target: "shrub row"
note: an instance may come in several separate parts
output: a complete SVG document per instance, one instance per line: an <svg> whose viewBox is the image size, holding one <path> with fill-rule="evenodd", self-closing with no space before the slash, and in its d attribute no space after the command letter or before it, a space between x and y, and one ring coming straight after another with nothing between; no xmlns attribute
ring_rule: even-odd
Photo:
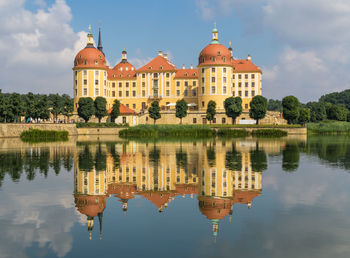
<svg viewBox="0 0 350 258"><path fill-rule="evenodd" d="M213 125L209 125L213 128L300 128L303 126L299 124L283 124L279 125L267 124L257 124L259 125L253 124L246 124L248 125L242 124L238 124L232 125L234 124L211 124Z"/></svg>
<svg viewBox="0 0 350 258"><path fill-rule="evenodd" d="M129 127L129 125L128 124L124 124L108 123L95 123L89 122L91 123L78 122L80 123L76 123L76 127L79 128L116 128Z"/></svg>
<svg viewBox="0 0 350 258"><path fill-rule="evenodd" d="M60 141L67 141L68 139L68 131L63 131L47 130L29 129L31 130L23 131L20 136L23 141L30 142L41 142Z"/></svg>
<svg viewBox="0 0 350 258"><path fill-rule="evenodd" d="M350 124L349 122L331 121L323 121L325 122L315 123L307 123L308 133L313 134L350 134Z"/></svg>

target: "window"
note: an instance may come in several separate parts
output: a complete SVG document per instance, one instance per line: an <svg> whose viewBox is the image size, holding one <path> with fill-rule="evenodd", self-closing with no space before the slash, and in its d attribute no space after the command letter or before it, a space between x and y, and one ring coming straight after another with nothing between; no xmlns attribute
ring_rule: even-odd
<svg viewBox="0 0 350 258"><path fill-rule="evenodd" d="M133 109L136 109L136 104L131 105L133 106Z"/></svg>
<svg viewBox="0 0 350 258"><path fill-rule="evenodd" d="M235 79L235 74L233 74L232 77L232 79Z"/></svg>
<svg viewBox="0 0 350 258"><path fill-rule="evenodd" d="M153 78L158 78L158 73L154 73L153 76Z"/></svg>
<svg viewBox="0 0 350 258"><path fill-rule="evenodd" d="M233 90L232 95L235 96L235 91L234 92Z"/></svg>
<svg viewBox="0 0 350 258"><path fill-rule="evenodd" d="M245 91L245 97L248 97L248 91Z"/></svg>
<svg viewBox="0 0 350 258"><path fill-rule="evenodd" d="M202 69L202 73L205 73L205 69L203 67Z"/></svg>
<svg viewBox="0 0 350 258"><path fill-rule="evenodd" d="M202 107L205 107L205 103L206 102L202 101Z"/></svg>
<svg viewBox="0 0 350 258"><path fill-rule="evenodd" d="M225 85L223 88L223 94L226 94L227 92L227 87Z"/></svg>
<svg viewBox="0 0 350 258"><path fill-rule="evenodd" d="M184 96L187 97L188 96L188 92L187 88L184 92Z"/></svg>
<svg viewBox="0 0 350 258"><path fill-rule="evenodd" d="M99 80L95 80L95 85L98 85L99 84Z"/></svg>
<svg viewBox="0 0 350 258"><path fill-rule="evenodd" d="M127 107L129 107L129 104L126 104Z"/></svg>
<svg viewBox="0 0 350 258"><path fill-rule="evenodd" d="M255 79L255 74L251 74L251 78L254 79Z"/></svg>
<svg viewBox="0 0 350 258"><path fill-rule="evenodd" d="M133 91L133 97L136 97L136 91Z"/></svg>
<svg viewBox="0 0 350 258"><path fill-rule="evenodd" d="M215 68L212 68L212 73L215 73Z"/></svg>
<svg viewBox="0 0 350 258"><path fill-rule="evenodd" d="M252 87L255 87L255 82L252 82Z"/></svg>
<svg viewBox="0 0 350 258"><path fill-rule="evenodd" d="M188 81L184 81L186 82L184 84L186 88L188 85Z"/></svg>
<svg viewBox="0 0 350 258"><path fill-rule="evenodd" d="M216 90L215 87L216 86L212 86L212 89L211 91L214 95Z"/></svg>
<svg viewBox="0 0 350 258"><path fill-rule="evenodd" d="M84 85L87 85L87 79L84 79Z"/></svg>
<svg viewBox="0 0 350 258"><path fill-rule="evenodd" d="M245 85L245 87L248 87L248 82L246 82Z"/></svg>
<svg viewBox="0 0 350 258"><path fill-rule="evenodd" d="M202 87L202 94L205 94L205 89L206 88Z"/></svg>
<svg viewBox="0 0 350 258"><path fill-rule="evenodd" d="M225 124L226 122L226 118L222 118L222 124Z"/></svg>
<svg viewBox="0 0 350 258"><path fill-rule="evenodd" d="M214 83L215 83L215 76L214 78L213 76L211 81Z"/></svg>
<svg viewBox="0 0 350 258"><path fill-rule="evenodd" d="M232 87L235 87L235 83L232 83Z"/></svg>
<svg viewBox="0 0 350 258"><path fill-rule="evenodd" d="M242 75L240 73L238 76L238 79L242 79Z"/></svg>
<svg viewBox="0 0 350 258"><path fill-rule="evenodd" d="M217 54L219 57L221 54L221 52L219 50Z"/></svg>
<svg viewBox="0 0 350 258"><path fill-rule="evenodd" d="M176 93L177 96L180 96L180 90L177 90Z"/></svg>
<svg viewBox="0 0 350 258"><path fill-rule="evenodd" d="M241 98L242 94L242 91L239 91L239 95Z"/></svg>
<svg viewBox="0 0 350 258"><path fill-rule="evenodd" d="M194 86L196 86L196 81L193 81L192 84Z"/></svg>
<svg viewBox="0 0 350 258"><path fill-rule="evenodd" d="M126 91L126 97L129 97L129 91Z"/></svg>
<svg viewBox="0 0 350 258"><path fill-rule="evenodd" d="M196 124L197 123L197 119L195 118L193 118L193 124Z"/></svg>
<svg viewBox="0 0 350 258"><path fill-rule="evenodd" d="M248 109L248 104L245 104L245 109Z"/></svg>
<svg viewBox="0 0 350 258"><path fill-rule="evenodd" d="M166 83L166 87L169 87L170 86L170 82L168 80Z"/></svg>
<svg viewBox="0 0 350 258"><path fill-rule="evenodd" d="M122 83L120 81L119 86L120 87L122 87Z"/></svg>
<svg viewBox="0 0 350 258"><path fill-rule="evenodd" d="M216 121L216 118L213 118L213 122L215 125Z"/></svg>
<svg viewBox="0 0 350 258"><path fill-rule="evenodd" d="M95 72L95 76L98 76L99 75L99 71L96 70Z"/></svg>
<svg viewBox="0 0 350 258"><path fill-rule="evenodd" d="M86 77L87 74L87 70L84 70L83 73Z"/></svg>
<svg viewBox="0 0 350 258"><path fill-rule="evenodd" d="M248 74L245 74L245 79L248 79Z"/></svg>
<svg viewBox="0 0 350 258"><path fill-rule="evenodd" d="M145 82L142 82L142 87L145 87Z"/></svg>
<svg viewBox="0 0 350 258"><path fill-rule="evenodd" d="M242 85L241 81L240 83L239 81L238 86L241 87Z"/></svg>
<svg viewBox="0 0 350 258"><path fill-rule="evenodd" d="M136 87L136 82L134 82L132 83L133 87Z"/></svg>
<svg viewBox="0 0 350 258"><path fill-rule="evenodd" d="M227 82L227 78L225 77L223 77L223 82L226 83Z"/></svg>
<svg viewBox="0 0 350 258"><path fill-rule="evenodd" d="M112 97L115 97L115 91L112 91Z"/></svg>
<svg viewBox="0 0 350 258"><path fill-rule="evenodd" d="M119 97L122 97L122 91L119 91Z"/></svg>
<svg viewBox="0 0 350 258"><path fill-rule="evenodd" d="M142 74L142 78L145 78L146 76L146 74Z"/></svg>
<svg viewBox="0 0 350 258"><path fill-rule="evenodd" d="M115 88L115 82L113 82L112 85L113 88Z"/></svg>
<svg viewBox="0 0 350 258"><path fill-rule="evenodd" d="M87 96L87 88L84 88L84 96Z"/></svg>
<svg viewBox="0 0 350 258"><path fill-rule="evenodd" d="M192 95L194 98L197 94L197 93L196 89L193 89L192 91Z"/></svg>
<svg viewBox="0 0 350 258"><path fill-rule="evenodd" d="M226 73L226 68L223 68L223 73Z"/></svg>
<svg viewBox="0 0 350 258"><path fill-rule="evenodd" d="M255 91L253 90L251 95L254 96L255 96Z"/></svg>
<svg viewBox="0 0 350 258"><path fill-rule="evenodd" d="M180 81L176 81L176 86L179 87L180 85Z"/></svg>
<svg viewBox="0 0 350 258"><path fill-rule="evenodd" d="M145 97L146 93L145 95L145 90L142 90L142 97Z"/></svg>
<svg viewBox="0 0 350 258"><path fill-rule="evenodd" d="M169 98L170 94L170 90L166 90L166 96L168 96Z"/></svg>
<svg viewBox="0 0 350 258"><path fill-rule="evenodd" d="M202 78L202 83L206 82L205 81L205 78Z"/></svg>
<svg viewBox="0 0 350 258"><path fill-rule="evenodd" d="M99 89L97 88L95 88L95 95L98 96L99 94Z"/></svg>
<svg viewBox="0 0 350 258"><path fill-rule="evenodd" d="M126 117L122 117L123 124L127 123L126 122ZM128 107L128 104L127 105Z"/></svg>
<svg viewBox="0 0 350 258"><path fill-rule="evenodd" d="M129 87L129 82L126 82L126 87Z"/></svg>
<svg viewBox="0 0 350 258"><path fill-rule="evenodd" d="M215 57L211 57L211 61L214 62L215 62Z"/></svg>
<svg viewBox="0 0 350 258"><path fill-rule="evenodd" d="M166 78L169 78L170 76L170 74L168 73L166 73Z"/></svg>
<svg viewBox="0 0 350 258"><path fill-rule="evenodd" d="M142 102L142 109L145 109L146 107L146 103L144 102Z"/></svg>

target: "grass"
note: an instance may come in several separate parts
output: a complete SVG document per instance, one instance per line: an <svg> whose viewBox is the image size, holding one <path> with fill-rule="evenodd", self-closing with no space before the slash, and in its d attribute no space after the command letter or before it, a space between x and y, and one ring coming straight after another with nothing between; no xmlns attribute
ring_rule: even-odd
<svg viewBox="0 0 350 258"><path fill-rule="evenodd" d="M143 138L148 137L152 138L163 137L190 137L197 138L206 137L210 137L214 136L214 132L209 126L203 125L140 125L132 127L127 129L121 130L118 135L123 138Z"/></svg>
<svg viewBox="0 0 350 258"><path fill-rule="evenodd" d="M47 130L29 129L31 130L23 131L20 136L23 141L28 142L43 142L62 141L68 141L68 131L63 131Z"/></svg>
<svg viewBox="0 0 350 258"><path fill-rule="evenodd" d="M302 126L303 125L295 124L285 124L281 125L265 124L257 124L259 125L253 124L246 124L248 125L240 124L234 124L236 125L230 124L211 124L213 125L209 125L213 128L301 128Z"/></svg>
<svg viewBox="0 0 350 258"><path fill-rule="evenodd" d="M79 128L118 128L129 127L129 125L127 124L119 124L108 122L110 123L97 123L87 122L89 123L82 122L78 122L80 123L76 123L76 127Z"/></svg>
<svg viewBox="0 0 350 258"><path fill-rule="evenodd" d="M309 135L310 134L325 134L330 135L335 134L333 135L342 134L350 134L350 124L349 122L335 121L323 121L325 122L315 123L308 123L307 126Z"/></svg>
<svg viewBox="0 0 350 258"><path fill-rule="evenodd" d="M251 134L247 131L243 129L239 129L233 130L225 128L221 128L216 132L217 136L222 137L236 137L234 138L242 137L246 137L250 135Z"/></svg>
<svg viewBox="0 0 350 258"><path fill-rule="evenodd" d="M285 131L280 130L276 129L259 129L252 132L252 136L257 137L283 137L288 135L289 134Z"/></svg>

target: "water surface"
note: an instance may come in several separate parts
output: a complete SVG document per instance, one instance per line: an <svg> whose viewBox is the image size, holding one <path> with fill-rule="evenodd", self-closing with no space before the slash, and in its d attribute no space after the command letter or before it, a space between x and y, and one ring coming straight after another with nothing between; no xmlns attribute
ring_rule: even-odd
<svg viewBox="0 0 350 258"><path fill-rule="evenodd" d="M350 257L350 210L349 206L350 190L350 137L312 137L310 138L255 139L237 139L165 142L118 142L111 139L72 139L66 143L27 144L13 139L0 141L0 257L257 257Z"/></svg>

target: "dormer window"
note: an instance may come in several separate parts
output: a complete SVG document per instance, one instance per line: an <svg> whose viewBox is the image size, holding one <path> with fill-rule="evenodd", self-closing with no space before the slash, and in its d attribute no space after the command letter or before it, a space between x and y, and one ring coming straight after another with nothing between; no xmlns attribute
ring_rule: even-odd
<svg viewBox="0 0 350 258"><path fill-rule="evenodd" d="M84 65L87 65L87 60L84 60Z"/></svg>
<svg viewBox="0 0 350 258"><path fill-rule="evenodd" d="M193 76L196 76L196 73L193 73Z"/></svg>
<svg viewBox="0 0 350 258"><path fill-rule="evenodd" d="M188 73L185 73L185 76L188 76Z"/></svg>
<svg viewBox="0 0 350 258"><path fill-rule="evenodd" d="M215 62L215 57L213 57L211 58L212 62Z"/></svg>
<svg viewBox="0 0 350 258"><path fill-rule="evenodd" d="M122 77L121 73L119 76L120 77Z"/></svg>
<svg viewBox="0 0 350 258"><path fill-rule="evenodd" d="M102 56L100 54L99 56L100 60L102 60Z"/></svg>
<svg viewBox="0 0 350 258"><path fill-rule="evenodd" d="M223 57L223 62L226 62L226 57Z"/></svg>
<svg viewBox="0 0 350 258"><path fill-rule="evenodd" d="M133 72L134 68L134 67L132 67L131 69Z"/></svg>
<svg viewBox="0 0 350 258"><path fill-rule="evenodd" d="M113 78L115 78L115 75L113 75Z"/></svg>
<svg viewBox="0 0 350 258"><path fill-rule="evenodd" d="M120 71L124 70L122 69L124 68L120 67Z"/></svg>
<svg viewBox="0 0 350 258"><path fill-rule="evenodd" d="M221 54L221 52L219 50L217 54L219 57Z"/></svg>
<svg viewBox="0 0 350 258"><path fill-rule="evenodd" d="M152 66L149 66L148 69L152 69Z"/></svg>
<svg viewBox="0 0 350 258"><path fill-rule="evenodd" d="M128 71L128 67L124 68L127 70L125 71Z"/></svg>
<svg viewBox="0 0 350 258"><path fill-rule="evenodd" d="M98 65L98 60L95 60L95 65Z"/></svg>
<svg viewBox="0 0 350 258"><path fill-rule="evenodd" d="M163 66L160 66L160 70L164 69L163 68Z"/></svg>

